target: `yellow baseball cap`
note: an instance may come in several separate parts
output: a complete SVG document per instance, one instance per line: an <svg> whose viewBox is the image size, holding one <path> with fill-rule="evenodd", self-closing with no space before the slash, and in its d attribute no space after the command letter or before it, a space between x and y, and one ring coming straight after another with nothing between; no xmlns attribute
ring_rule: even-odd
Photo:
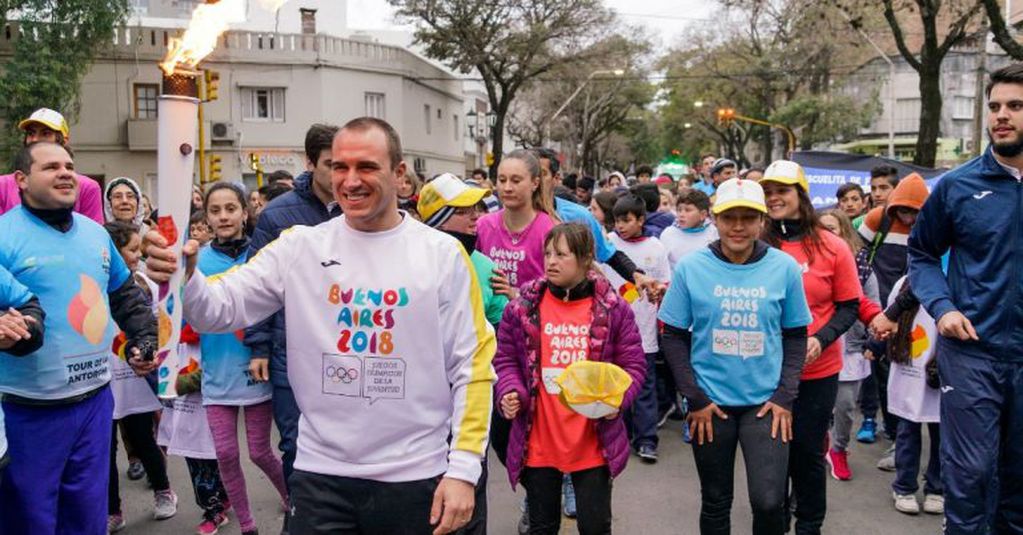
<svg viewBox="0 0 1023 535"><path fill-rule="evenodd" d="M417 205L417 209L424 223L432 227L438 227L450 218L456 208L470 207L479 203L489 192L485 189L470 186L454 175L449 173L445 173L436 177L425 185L420 192Z"/></svg>
<svg viewBox="0 0 1023 535"><path fill-rule="evenodd" d="M796 185L802 188L804 192L809 193L809 188L803 167L795 162L787 160L778 160L771 163L765 171L763 176L760 180L761 183L770 181L790 185Z"/></svg>
<svg viewBox="0 0 1023 535"><path fill-rule="evenodd" d="M18 125L19 130L24 130L29 124L38 123L62 134L66 140L69 136L69 127L63 115L56 111L48 108L40 108L32 113L30 117L21 121Z"/></svg>
<svg viewBox="0 0 1023 535"><path fill-rule="evenodd" d="M737 178L731 178L718 186L712 212L716 215L733 208L742 207L750 208L766 214L767 210L763 188L755 181Z"/></svg>

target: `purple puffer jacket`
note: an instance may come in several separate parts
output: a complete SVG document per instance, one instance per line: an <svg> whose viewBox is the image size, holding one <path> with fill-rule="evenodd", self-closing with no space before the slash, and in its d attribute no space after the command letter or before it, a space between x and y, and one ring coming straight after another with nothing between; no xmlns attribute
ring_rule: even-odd
<svg viewBox="0 0 1023 535"><path fill-rule="evenodd" d="M540 388L540 338L539 304L548 284L544 278L522 287L519 299L508 304L498 334L498 347L493 363L498 376L495 403L511 392L517 392L521 401L521 408L511 427L506 463L512 488L518 483L521 471L525 463L528 438L535 415L535 400ZM641 339L632 310L626 301L619 296L604 277L592 270L587 276L594 284L594 290L590 336L590 359L617 364L632 377L633 382L625 394L621 409L626 410L638 394L646 374L646 361ZM610 474L613 478L624 470L630 453L630 448L624 421L619 416L611 420L597 420L597 429L601 450L608 463Z"/></svg>

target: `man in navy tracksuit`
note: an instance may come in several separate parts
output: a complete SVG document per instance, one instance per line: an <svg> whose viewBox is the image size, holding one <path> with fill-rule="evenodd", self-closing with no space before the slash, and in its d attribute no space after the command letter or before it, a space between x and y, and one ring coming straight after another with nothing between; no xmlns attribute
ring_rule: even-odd
<svg viewBox="0 0 1023 535"><path fill-rule="evenodd" d="M294 190L274 199L259 215L249 248L249 258L254 257L264 246L277 239L282 232L296 225L315 226L341 214L331 189L331 146L338 127L316 123L307 131L305 143L308 170L294 180ZM270 381L273 387L272 403L275 422L281 437L280 444L285 477L290 478L297 451L298 424L300 412L287 377L285 325L284 311L282 310L266 320L245 330L244 342L252 351L250 371L257 380Z"/></svg>
<svg viewBox="0 0 1023 535"><path fill-rule="evenodd" d="M946 174L934 188L909 237L909 275L912 288L932 316L938 320L937 356L941 381L941 451L947 534L1023 534L1023 181L1023 64L1015 64L992 73L988 86L988 130L992 145L983 155ZM951 248L947 277L942 273L941 258Z"/></svg>

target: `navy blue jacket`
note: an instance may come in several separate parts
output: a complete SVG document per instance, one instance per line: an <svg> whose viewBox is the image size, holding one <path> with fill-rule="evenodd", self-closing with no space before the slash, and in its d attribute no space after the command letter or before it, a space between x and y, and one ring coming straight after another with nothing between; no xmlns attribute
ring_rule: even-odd
<svg viewBox="0 0 1023 535"><path fill-rule="evenodd" d="M270 202L259 216L252 236L249 252L250 260L262 248L278 238L282 231L297 225L315 226L341 214L336 204L332 204L332 210L328 213L327 209L311 190L312 174L305 171L294 180L294 190L284 194ZM287 378L285 322L284 310L281 310L266 320L245 330L244 344L251 349L253 357L270 357L270 378L272 385L285 387L289 386Z"/></svg>
<svg viewBox="0 0 1023 535"><path fill-rule="evenodd" d="M674 214L667 212L647 212L644 224L644 236L651 237L659 237L663 230L675 223L676 217Z"/></svg>
<svg viewBox="0 0 1023 535"><path fill-rule="evenodd" d="M989 148L984 154L949 172L938 182L924 206L909 236L909 276L913 291L935 320L948 312L958 310L973 323L980 342L943 339L949 350L966 355L1002 361L1023 362L1023 184L1003 169ZM942 271L942 256L951 248L947 278Z"/></svg>

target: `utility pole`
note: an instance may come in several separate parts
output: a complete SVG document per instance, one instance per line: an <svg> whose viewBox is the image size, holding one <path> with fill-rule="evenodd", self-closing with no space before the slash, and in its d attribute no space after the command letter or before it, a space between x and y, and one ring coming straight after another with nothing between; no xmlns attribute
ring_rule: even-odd
<svg viewBox="0 0 1023 535"><path fill-rule="evenodd" d="M982 152L981 148L983 139L985 99L985 87L987 63L987 46L988 24L987 17L982 17L979 31L978 42L977 65L975 84L973 139L973 145L972 156L979 156Z"/></svg>

